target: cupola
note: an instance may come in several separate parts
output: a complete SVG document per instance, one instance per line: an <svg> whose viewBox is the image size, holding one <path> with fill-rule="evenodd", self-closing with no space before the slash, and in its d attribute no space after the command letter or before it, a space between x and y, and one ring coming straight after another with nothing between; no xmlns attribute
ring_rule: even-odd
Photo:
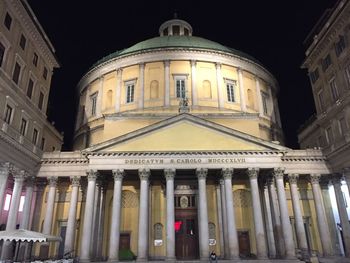
<svg viewBox="0 0 350 263"><path fill-rule="evenodd" d="M174 35L181 36L192 36L192 28L190 24L183 20L177 18L177 16L175 12L174 18L165 22L160 26L159 31L160 36L170 36Z"/></svg>

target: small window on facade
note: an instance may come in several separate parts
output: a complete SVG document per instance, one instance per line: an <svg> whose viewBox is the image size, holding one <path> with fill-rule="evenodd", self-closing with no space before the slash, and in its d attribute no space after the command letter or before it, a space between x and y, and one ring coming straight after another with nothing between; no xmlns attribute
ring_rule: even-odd
<svg viewBox="0 0 350 263"><path fill-rule="evenodd" d="M173 28L173 35L180 35L180 26L176 25L174 25Z"/></svg>
<svg viewBox="0 0 350 263"><path fill-rule="evenodd" d="M28 98L32 98L32 96L34 84L33 80L30 78L28 83L27 92L27 94L26 92Z"/></svg>
<svg viewBox="0 0 350 263"><path fill-rule="evenodd" d="M37 66L38 64L38 56L34 51L33 56L33 60L32 61L34 66Z"/></svg>
<svg viewBox="0 0 350 263"><path fill-rule="evenodd" d="M9 30L11 29L12 19L12 17L8 14L10 13L6 13L5 19L4 22L5 27Z"/></svg>
<svg viewBox="0 0 350 263"><path fill-rule="evenodd" d="M19 44L23 51L24 50L25 50L26 43L26 39L24 35L22 34L20 38L20 40Z"/></svg>
<svg viewBox="0 0 350 263"><path fill-rule="evenodd" d="M48 71L46 67L44 67L43 72L43 78L46 80L47 79Z"/></svg>
<svg viewBox="0 0 350 263"><path fill-rule="evenodd" d="M129 103L134 102L134 84L127 84L126 89L126 103Z"/></svg>
<svg viewBox="0 0 350 263"><path fill-rule="evenodd" d="M44 96L43 92L40 92L38 106L41 111L43 107L44 98Z"/></svg>
<svg viewBox="0 0 350 263"><path fill-rule="evenodd" d="M334 77L330 82L330 85L332 97L334 101L338 100L339 96L339 95L335 79Z"/></svg>
<svg viewBox="0 0 350 263"><path fill-rule="evenodd" d="M91 108L91 116L95 116L96 114L97 98L97 93L94 93L94 94L90 96Z"/></svg>
<svg viewBox="0 0 350 263"><path fill-rule="evenodd" d="M341 35L339 38L339 40L335 45L335 51L337 56L339 56L343 51L346 47L346 44L344 36Z"/></svg>
<svg viewBox="0 0 350 263"><path fill-rule="evenodd" d="M185 79L176 79L176 97L179 98L185 98L186 96L186 90L185 83Z"/></svg>
<svg viewBox="0 0 350 263"><path fill-rule="evenodd" d="M4 59L5 51L5 47L0 41L0 66L1 68Z"/></svg>
<svg viewBox="0 0 350 263"><path fill-rule="evenodd" d="M318 80L319 76L318 68L317 67L314 71L310 72L310 77L311 81L313 84Z"/></svg>
<svg viewBox="0 0 350 263"><path fill-rule="evenodd" d="M230 102L235 102L235 87L234 83L228 83L226 84L227 92L227 100Z"/></svg>
<svg viewBox="0 0 350 263"><path fill-rule="evenodd" d="M13 77L12 78L15 83L18 84L19 80L20 73L21 69L21 67L18 63L17 61L15 64L15 65L13 73Z"/></svg>
<svg viewBox="0 0 350 263"><path fill-rule="evenodd" d="M46 138L42 137L40 147L41 150L44 150L45 144L45 139Z"/></svg>
<svg viewBox="0 0 350 263"><path fill-rule="evenodd" d="M318 97L320 109L322 112L325 108L323 93L323 90L321 90L318 95Z"/></svg>
<svg viewBox="0 0 350 263"><path fill-rule="evenodd" d="M346 133L347 129L346 121L344 117L343 117L339 119L339 126L340 134L343 135Z"/></svg>
<svg viewBox="0 0 350 263"><path fill-rule="evenodd" d="M8 124L10 124L12 120L13 109L10 105L6 105L6 108L4 121Z"/></svg>
<svg viewBox="0 0 350 263"><path fill-rule="evenodd" d="M24 212L23 211L25 200L25 196L21 196L20 198L20 202L18 211L20 212Z"/></svg>
<svg viewBox="0 0 350 263"><path fill-rule="evenodd" d="M26 131L27 127L27 120L23 118L22 117L20 129L20 134L24 136L25 136Z"/></svg>
<svg viewBox="0 0 350 263"><path fill-rule="evenodd" d="M11 199L12 196L10 194L6 194L4 205L3 210L8 211L10 207Z"/></svg>
<svg viewBox="0 0 350 263"><path fill-rule="evenodd" d="M33 130L32 142L35 146L37 143L38 135L38 131L35 127Z"/></svg>
<svg viewBox="0 0 350 263"><path fill-rule="evenodd" d="M163 31L164 36L168 36L168 28L165 28Z"/></svg>
<svg viewBox="0 0 350 263"><path fill-rule="evenodd" d="M332 63L330 55L328 54L322 61L322 67L323 71L326 71L331 64Z"/></svg>
<svg viewBox="0 0 350 263"><path fill-rule="evenodd" d="M332 129L333 128L329 127L326 129L326 135L327 141L330 145L334 140Z"/></svg>
<svg viewBox="0 0 350 263"><path fill-rule="evenodd" d="M263 110L265 115L269 114L268 113L268 95L264 93L261 94L262 100Z"/></svg>
<svg viewBox="0 0 350 263"><path fill-rule="evenodd" d="M184 28L184 35L188 36L189 34L189 30L186 28Z"/></svg>

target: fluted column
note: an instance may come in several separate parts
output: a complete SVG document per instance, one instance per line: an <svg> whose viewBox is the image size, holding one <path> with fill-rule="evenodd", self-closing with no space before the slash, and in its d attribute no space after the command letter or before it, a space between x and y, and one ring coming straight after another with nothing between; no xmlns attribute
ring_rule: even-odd
<svg viewBox="0 0 350 263"><path fill-rule="evenodd" d="M224 108L224 97L222 84L223 78L222 79L221 65L220 63L216 63L216 72L217 84L218 102L219 108Z"/></svg>
<svg viewBox="0 0 350 263"><path fill-rule="evenodd" d="M117 72L117 77L116 79L117 83L116 90L115 107L115 111L118 112L120 111L121 95L121 89L123 88L122 77L122 70L121 68L116 70Z"/></svg>
<svg viewBox="0 0 350 263"><path fill-rule="evenodd" d="M58 178L56 177L50 177L48 178L49 186L47 201L46 210L43 227L43 233L46 234L50 235L51 234L52 224L55 202L56 190L57 182Z"/></svg>
<svg viewBox="0 0 350 263"><path fill-rule="evenodd" d="M308 253L308 248L305 230L304 223L301 210L299 197L297 185L297 181L299 176L298 174L289 174L288 177L290 188L292 202L293 210L295 221L295 225L298 244L299 250L300 248L302 252L302 256L305 257Z"/></svg>
<svg viewBox="0 0 350 263"><path fill-rule="evenodd" d="M350 257L350 228L349 219L347 213L346 205L345 205L343 193L341 189L341 178L338 174L333 176L332 181L334 188L338 210L341 225L342 229L343 241L345 248L345 253L346 257Z"/></svg>
<svg viewBox="0 0 350 263"><path fill-rule="evenodd" d="M76 176L72 177L71 178L71 196L67 223L66 234L64 246L64 253L66 253L74 251L74 245L76 229L76 215L78 199L79 190L80 182L80 178Z"/></svg>
<svg viewBox="0 0 350 263"><path fill-rule="evenodd" d="M284 176L284 172L282 169L278 168L274 170L274 174L276 181L277 190L280 212L282 226L283 236L285 246L286 258L295 258L295 246L293 238L293 233L292 229L288 212L288 209L286 197L283 178Z"/></svg>
<svg viewBox="0 0 350 263"><path fill-rule="evenodd" d="M240 101L241 109L243 112L247 111L246 104L245 94L244 87L243 78L242 69L238 68L237 70L238 76L238 81L240 93Z"/></svg>
<svg viewBox="0 0 350 263"><path fill-rule="evenodd" d="M112 209L112 215L111 230L109 245L109 254L108 261L113 262L117 262L119 259L119 252L120 230L120 226L122 195L122 183L124 176L124 170L120 169L116 169L118 170L113 170L114 184L113 200Z"/></svg>
<svg viewBox="0 0 350 263"><path fill-rule="evenodd" d="M259 191L257 177L258 179L258 174L259 170L255 168L249 168L247 171L250 181L252 200L254 220L254 224L255 234L256 240L257 254L258 259L266 259L267 257L267 253L266 240L263 220L261 204Z"/></svg>
<svg viewBox="0 0 350 263"><path fill-rule="evenodd" d="M164 94L164 105L165 107L169 107L170 105L170 61L166 60L168 61L164 61L164 68L165 66L164 75L165 91Z"/></svg>
<svg viewBox="0 0 350 263"><path fill-rule="evenodd" d="M311 182L314 200L316 210L318 226L321 241L323 252L323 256L329 256L333 255L332 251L331 238L327 220L326 217L323 199L322 197L321 190L319 182L319 180L321 176L320 174L311 174L310 179L311 177Z"/></svg>
<svg viewBox="0 0 350 263"><path fill-rule="evenodd" d="M223 222L222 213L223 215L222 207L221 192L221 188L220 184L219 184L215 186L216 190L217 211L218 221L219 232L220 248L220 257L223 258L225 253L224 252L224 233Z"/></svg>
<svg viewBox="0 0 350 263"><path fill-rule="evenodd" d="M227 228L228 230L227 223L227 217L226 200L225 187L225 183L223 179L221 179L220 182L221 195L222 213L223 228L224 248L224 258L227 259L229 258L229 248L228 233Z"/></svg>
<svg viewBox="0 0 350 263"><path fill-rule="evenodd" d="M96 185L96 181L98 174L99 173L95 170L88 170L87 173L88 181L85 206L84 218L84 222L82 232L80 254L80 262L89 262L90 260L90 248L93 226L93 218L95 191Z"/></svg>
<svg viewBox="0 0 350 263"><path fill-rule="evenodd" d="M196 78L196 62L195 60L191 60L190 62L191 64L191 79L192 97L192 105L196 105L198 104L197 95Z"/></svg>
<svg viewBox="0 0 350 263"><path fill-rule="evenodd" d="M20 226L21 229L29 229L29 223L31 212L32 199L33 195L34 187L34 177L32 176L26 178L26 192L24 205L22 214L22 218Z"/></svg>
<svg viewBox="0 0 350 263"><path fill-rule="evenodd" d="M268 244L269 256L271 258L276 258L276 247L274 234L273 227L272 211L270 203L270 199L269 194L268 185L267 182L264 186L263 194L264 196L265 213L266 223L266 228Z"/></svg>
<svg viewBox="0 0 350 263"><path fill-rule="evenodd" d="M7 180L12 166L10 163L6 162L7 163L0 163L0 216L1 214L4 202L5 196L5 192L7 185Z"/></svg>
<svg viewBox="0 0 350 263"><path fill-rule="evenodd" d="M229 250L228 253L228 259L232 260L235 259L239 258L239 251L238 238L236 228L234 209L233 197L232 188L232 181L233 169L230 169L226 168L228 169L223 169L222 172L223 177L225 186L226 208L227 221L228 243Z"/></svg>
<svg viewBox="0 0 350 263"><path fill-rule="evenodd" d="M175 220L175 216L174 195L174 184L175 170L173 169L166 169L165 168L164 173L166 180L166 196L167 208L166 239L166 259L171 261L176 259L175 258L175 230L174 226Z"/></svg>
<svg viewBox="0 0 350 263"><path fill-rule="evenodd" d="M140 87L139 104L139 108L142 109L144 108L144 73L145 65L144 63L140 63L139 66L139 82Z"/></svg>
<svg viewBox="0 0 350 263"><path fill-rule="evenodd" d="M148 232L149 220L148 216L149 196L148 190L149 188L149 184L150 170L146 169L141 169L143 170L139 170L140 184L140 198L139 215L138 238L138 252L137 261L148 261Z"/></svg>

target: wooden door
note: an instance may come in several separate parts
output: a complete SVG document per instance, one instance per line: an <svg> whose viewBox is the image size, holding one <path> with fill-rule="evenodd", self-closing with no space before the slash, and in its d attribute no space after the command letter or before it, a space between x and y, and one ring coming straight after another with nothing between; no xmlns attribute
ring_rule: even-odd
<svg viewBox="0 0 350 263"><path fill-rule="evenodd" d="M120 235L119 250L129 250L130 248L130 233L121 233Z"/></svg>
<svg viewBox="0 0 350 263"><path fill-rule="evenodd" d="M239 253L241 257L249 257L251 253L250 249L250 245L249 232L247 231L238 231L239 250Z"/></svg>

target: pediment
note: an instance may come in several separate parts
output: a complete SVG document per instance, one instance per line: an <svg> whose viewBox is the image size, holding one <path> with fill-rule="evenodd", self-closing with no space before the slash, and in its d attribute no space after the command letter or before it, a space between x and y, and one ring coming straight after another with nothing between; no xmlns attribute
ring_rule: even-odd
<svg viewBox="0 0 350 263"><path fill-rule="evenodd" d="M87 151L122 152L134 152L167 151L171 152L176 151L229 151L236 150L243 151L266 150L281 150L286 148L280 145L265 141L238 131L220 125L189 114L182 114L171 118L164 120L141 129L88 148Z"/></svg>

